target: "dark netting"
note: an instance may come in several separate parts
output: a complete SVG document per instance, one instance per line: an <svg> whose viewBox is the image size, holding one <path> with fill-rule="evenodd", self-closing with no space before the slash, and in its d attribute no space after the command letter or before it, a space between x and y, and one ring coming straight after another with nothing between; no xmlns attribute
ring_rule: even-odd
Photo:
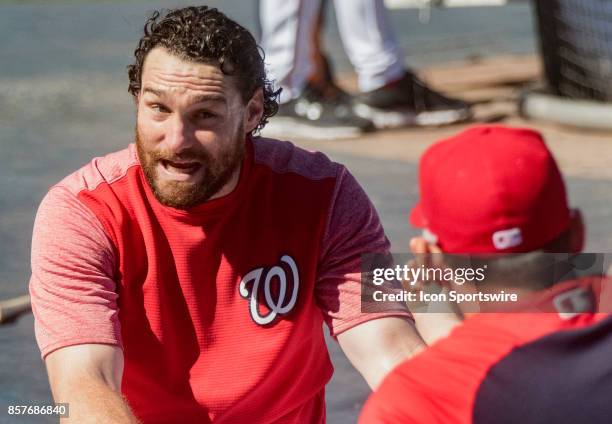
<svg viewBox="0 0 612 424"><path fill-rule="evenodd" d="M563 97L604 101L612 101L612 0L534 0L540 41L540 48L543 59L546 82L552 93Z"/></svg>

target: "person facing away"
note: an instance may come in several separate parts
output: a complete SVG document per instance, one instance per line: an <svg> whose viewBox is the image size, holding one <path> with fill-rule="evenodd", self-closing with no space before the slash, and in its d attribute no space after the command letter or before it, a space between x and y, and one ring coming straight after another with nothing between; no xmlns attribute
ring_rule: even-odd
<svg viewBox="0 0 612 424"><path fill-rule="evenodd" d="M448 283L452 291L475 300L454 304L464 321L420 354L396 367L366 403L359 420L359 424L431 423L607 423L612 415L612 364L609 359L612 348L612 318L609 313L612 302L601 295L612 281L603 275L603 267L593 266L597 255L577 253L582 250L584 229L579 211L568 208L564 182L556 164L539 133L529 129L498 126L476 126L430 147L422 157L419 168L420 200L411 213L411 224L424 229L423 236L412 238L411 249L415 253L453 270L484 268L484 281ZM499 294L516 294L517 301L501 301ZM496 302L487 301L486 296L499 295ZM425 340L432 339L423 331Z"/></svg>
<svg viewBox="0 0 612 424"><path fill-rule="evenodd" d="M51 188L41 203L33 230L31 291L37 340L46 364L55 401L70 403L70 418L76 422L151 423L323 423L325 419L324 389L333 372L323 335L323 322L368 383L374 388L390 368L423 346L406 306L399 303L373 314L360 312L360 256L366 252L387 252L390 246L373 205L346 168L319 153L306 152L293 144L254 136L277 110L276 95L266 79L262 57L252 34L217 10L202 6L155 12L147 21L127 74L137 110L135 141L123 150L95 159Z"/></svg>

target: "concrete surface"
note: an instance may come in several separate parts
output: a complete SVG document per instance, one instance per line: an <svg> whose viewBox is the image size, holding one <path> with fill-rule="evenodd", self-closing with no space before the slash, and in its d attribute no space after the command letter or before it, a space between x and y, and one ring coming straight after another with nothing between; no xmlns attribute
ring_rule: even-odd
<svg viewBox="0 0 612 424"><path fill-rule="evenodd" d="M50 186L92 158L123 147L132 140L134 109L127 93L124 69L139 33L145 11L158 7L193 3L182 1L133 2L123 4L97 4L78 6L67 4L35 6L0 6L0 158L0 298L10 298L26 292L29 275L29 252L32 223L39 201ZM612 247L612 193L610 189L612 148L612 134L596 133L526 121L517 116L515 100L520 89L538 78L538 61L533 55L507 55L512 53L529 53L530 33L529 9L522 6L482 10L434 12L432 25L417 27L416 12L393 14L392 19L412 64L437 63L422 70L422 75L434 85L456 95L479 102L476 108L476 119L518 125L531 125L543 131L568 180L570 198L573 204L582 206L588 225L588 250L606 252ZM416 163L423 150L437 139L456 133L463 125L441 128L388 131L353 140L320 142L307 140L293 140L303 147L322 151L347 165L364 187L378 209L395 252L405 251L412 230L406 223L409 209L417 199ZM38 423L55 421L31 417L16 421L4 414L8 404L44 404L51 400L43 366L34 340L32 317L26 317L14 325L0 328L0 423ZM328 416L330 424L353 423L369 389L346 361L335 343L330 342L330 353L337 371L327 388ZM253 26L253 4L236 0L208 2L230 10L244 25ZM482 51L506 55L493 58L481 57L449 64L448 59L471 56ZM334 26L327 34L332 53L342 49ZM354 76L342 72L342 85L354 90ZM341 71L347 70L346 59L339 58Z"/></svg>

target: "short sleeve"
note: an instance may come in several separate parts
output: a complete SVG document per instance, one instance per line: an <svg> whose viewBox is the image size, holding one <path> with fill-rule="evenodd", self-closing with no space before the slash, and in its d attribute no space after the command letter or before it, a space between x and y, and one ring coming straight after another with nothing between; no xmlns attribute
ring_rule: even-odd
<svg viewBox="0 0 612 424"><path fill-rule="evenodd" d="M361 263L363 255L378 254L389 254L390 245L376 211L366 194L356 180L344 167L340 167L330 208L327 226L323 239L316 293L317 302L323 311L326 322L333 336L364 322L387 316L400 316L413 319L404 303L385 302L385 307L374 312L363 312L361 306Z"/></svg>
<svg viewBox="0 0 612 424"><path fill-rule="evenodd" d="M94 343L111 344L121 346L120 329L118 313L116 285L114 279L114 250L100 222L90 209L85 206L67 188L56 186L50 190L41 203L35 220L32 243L30 291L35 322L35 334L43 358L54 350L71 345Z"/></svg>

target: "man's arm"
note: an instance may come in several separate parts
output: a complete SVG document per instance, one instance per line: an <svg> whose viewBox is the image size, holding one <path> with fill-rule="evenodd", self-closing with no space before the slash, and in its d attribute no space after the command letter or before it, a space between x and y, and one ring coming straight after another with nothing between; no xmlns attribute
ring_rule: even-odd
<svg viewBox="0 0 612 424"><path fill-rule="evenodd" d="M317 301L322 310L330 330L351 362L364 377L371 387L375 388L392 368L424 347L424 343L415 328L406 305L399 302L388 302L365 309L362 300L362 261L365 255L380 254L383 260L387 260L390 245L373 205L352 175L344 168L340 168L329 216L328 225L323 239L321 260L316 291Z"/></svg>
<svg viewBox="0 0 612 424"><path fill-rule="evenodd" d="M420 312L412 311L412 313L418 332L429 346L438 340L448 336L453 329L462 323L463 318L456 304L449 302L437 301L439 302L430 302L425 311ZM432 258L435 262L440 260L442 253L441 249L437 246L431 245L422 237L413 237L410 241L410 251L414 254L414 259L408 262L408 266L412 268L417 268L421 266L430 267ZM420 281L416 282L403 281L403 285L405 290L413 291L415 293L425 290L426 285L435 285L437 290L442 290L448 296L448 287L440 287L437 283Z"/></svg>
<svg viewBox="0 0 612 424"><path fill-rule="evenodd" d="M385 317L362 323L339 334L337 338L342 349L352 364L362 375L372 389L376 389L386 375L397 365L423 349L425 345L411 321L400 317Z"/></svg>
<svg viewBox="0 0 612 424"><path fill-rule="evenodd" d="M447 337L453 329L462 323L461 319L455 314L451 312L446 313L438 312L423 312L419 313L413 312L413 316L419 333L427 344L430 345L441 339Z"/></svg>
<svg viewBox="0 0 612 424"><path fill-rule="evenodd" d="M32 272L30 287L37 340L47 367L52 391L56 401L69 403L69 422L131 423L136 421L119 394L123 365L122 345L117 303L118 295L114 278L115 261L112 244L97 217L79 201L75 194L65 187L56 185L43 199L35 221L32 244Z"/></svg>
<svg viewBox="0 0 612 424"><path fill-rule="evenodd" d="M120 393L121 381L123 370L123 354L121 349L116 346L100 344L84 344L62 348L51 353L45 359L51 388L55 403L69 403L69 417L61 422L90 423L135 423L139 422L132 413L127 403Z"/></svg>

